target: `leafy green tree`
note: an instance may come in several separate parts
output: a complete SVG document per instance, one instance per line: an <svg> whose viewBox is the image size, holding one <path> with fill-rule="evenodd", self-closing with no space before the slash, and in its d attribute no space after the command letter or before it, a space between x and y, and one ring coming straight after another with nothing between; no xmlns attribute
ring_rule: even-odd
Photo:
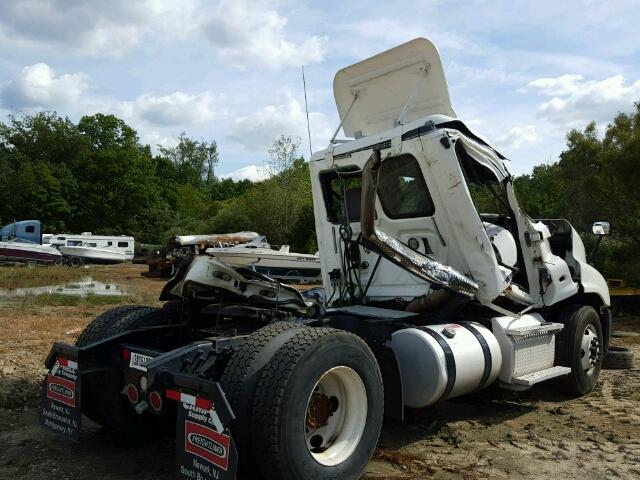
<svg viewBox="0 0 640 480"><path fill-rule="evenodd" d="M86 153L89 146L87 141L70 120L49 112L41 112L31 115L9 115L6 123L0 123L0 200L0 218L4 222L20 219L40 217L47 229L64 228L74 210L73 206L77 193L77 184L73 172L76 166ZM40 187L48 188L50 192L47 199L43 198L42 189L38 195L34 190Z"/></svg>
<svg viewBox="0 0 640 480"><path fill-rule="evenodd" d="M564 215L566 202L565 189L565 181L561 167L556 163L549 165L541 165L534 167L533 172L528 174L517 177L514 181L514 186L520 205L525 212L534 218L560 218Z"/></svg>
<svg viewBox="0 0 640 480"><path fill-rule="evenodd" d="M177 193L176 213L178 218L200 218L205 210L204 196L202 192L191 185L187 184L185 185L179 185L176 187Z"/></svg>
<svg viewBox="0 0 640 480"><path fill-rule="evenodd" d="M311 194L311 186L309 168L304 159L298 155L298 141L290 137L282 136L274 140L273 146L269 151L270 157L265 163L265 168L270 175L267 180L248 186L236 184L235 188L246 189L243 193L217 204L218 209L210 225L215 232L246 230L253 230L267 236L270 242L276 245L289 244L294 251L309 252L316 252L315 227Z"/></svg>
<svg viewBox="0 0 640 480"><path fill-rule="evenodd" d="M73 225L79 230L89 230L104 234L106 229L115 234L136 233L147 241L145 233L139 230L139 223L158 202L162 202L154 176L154 164L149 147L141 145L136 132L123 121L111 115L98 114L80 119L78 129L91 140L91 148L82 160L75 173L78 181L78 197L82 205L73 216Z"/></svg>
<svg viewBox="0 0 640 480"><path fill-rule="evenodd" d="M246 179L238 181L228 178L224 179L217 179L213 182L212 182L207 191L208 198L213 201L220 201L239 196L245 193L252 187L253 183L249 180Z"/></svg>
<svg viewBox="0 0 640 480"><path fill-rule="evenodd" d="M564 175L566 202L566 211L583 231L587 231L594 220L609 220L612 225L612 236L620 241L633 243L636 248L640 247L640 193L638 189L640 182L640 104L636 104L635 112L618 114L601 138L594 123L589 124L584 131L573 130L568 133L568 149L561 154L559 164Z"/></svg>
<svg viewBox="0 0 640 480"><path fill-rule="evenodd" d="M171 161L176 168L177 174L177 180L181 183L189 184L198 188L209 186L216 180L215 173L215 168L219 160L216 142L198 141L187 137L183 131L177 139L178 143L175 147L160 147L161 154Z"/></svg>

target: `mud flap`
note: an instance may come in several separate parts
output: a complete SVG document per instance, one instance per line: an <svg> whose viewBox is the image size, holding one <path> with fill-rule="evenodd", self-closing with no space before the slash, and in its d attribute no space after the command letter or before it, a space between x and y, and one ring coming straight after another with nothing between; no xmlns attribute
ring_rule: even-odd
<svg viewBox="0 0 640 480"><path fill-rule="evenodd" d="M51 432L78 441L80 434L81 423L80 380L79 370L77 361L61 354L57 354L53 360L49 371L43 382L40 415L40 423Z"/></svg>
<svg viewBox="0 0 640 480"><path fill-rule="evenodd" d="M235 445L228 428L224 427L213 402L202 397L190 395L176 391L167 391L167 397L172 398L178 401L178 406L176 436L176 454L178 477L182 479L205 480L235 480L237 471L238 457Z"/></svg>

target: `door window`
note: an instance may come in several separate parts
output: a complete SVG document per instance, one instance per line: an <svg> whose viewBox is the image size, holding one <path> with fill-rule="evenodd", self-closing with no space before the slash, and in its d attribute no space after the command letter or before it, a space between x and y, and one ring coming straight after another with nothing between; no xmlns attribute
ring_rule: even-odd
<svg viewBox="0 0 640 480"><path fill-rule="evenodd" d="M384 211L389 218L396 219L433 216L435 208L418 163L412 155L406 154L384 160L380 168L379 180L377 193Z"/></svg>
<svg viewBox="0 0 640 480"><path fill-rule="evenodd" d="M362 183L361 171L345 171L341 172L331 171L322 174L321 179L328 220L333 223L343 223L348 216L348 222L360 222L360 207Z"/></svg>

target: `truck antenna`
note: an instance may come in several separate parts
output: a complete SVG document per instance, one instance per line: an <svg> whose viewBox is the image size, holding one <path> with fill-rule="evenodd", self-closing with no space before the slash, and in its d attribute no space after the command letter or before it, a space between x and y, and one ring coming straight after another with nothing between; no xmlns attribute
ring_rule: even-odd
<svg viewBox="0 0 640 480"><path fill-rule="evenodd" d="M312 151L311 139L310 128L309 115L307 97L306 89L306 85L304 69L304 65L302 65L302 75L303 85L305 104L306 115L308 135L308 139L310 155L310 159L311 161Z"/></svg>

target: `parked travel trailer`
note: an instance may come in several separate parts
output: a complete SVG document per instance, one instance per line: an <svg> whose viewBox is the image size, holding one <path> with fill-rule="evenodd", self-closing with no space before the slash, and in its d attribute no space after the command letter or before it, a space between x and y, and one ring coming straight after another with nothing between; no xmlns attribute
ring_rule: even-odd
<svg viewBox="0 0 640 480"><path fill-rule="evenodd" d="M84 232L80 234L57 234L51 240L52 245L56 246L67 259L68 263L73 266L77 266L84 263L119 263L133 260L135 242L133 237L127 236L116 236L94 235L90 232Z"/></svg>

